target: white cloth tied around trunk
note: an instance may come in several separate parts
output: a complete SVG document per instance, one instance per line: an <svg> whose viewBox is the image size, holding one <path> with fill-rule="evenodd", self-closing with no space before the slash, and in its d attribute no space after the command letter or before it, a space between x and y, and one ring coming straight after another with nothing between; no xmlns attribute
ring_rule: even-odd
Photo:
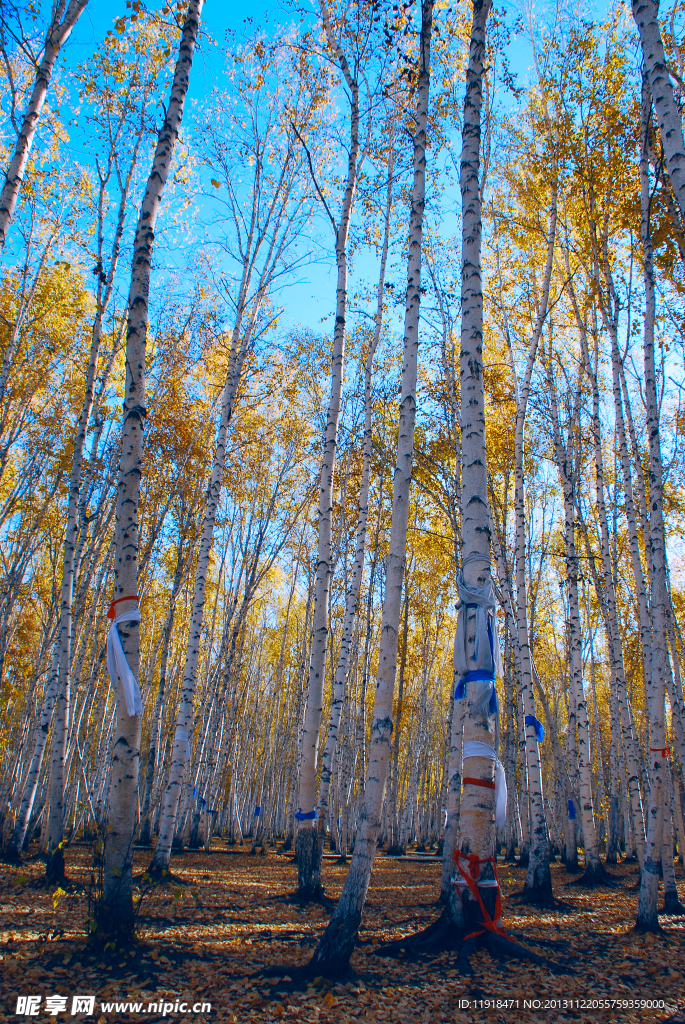
<svg viewBox="0 0 685 1024"><path fill-rule="evenodd" d="M472 670L494 671L497 675L502 675L502 663L495 618L496 604L492 583L488 582L485 586L467 585L461 570L457 578L459 601L457 607L459 613L455 643L454 666L457 673L461 676ZM476 606L476 621L475 644L473 656L467 662L466 645L466 623L468 606Z"/></svg>
<svg viewBox="0 0 685 1024"><path fill-rule="evenodd" d="M504 826L506 822L507 798L507 788L505 772L502 764L496 756L493 748L487 744L479 741L465 741L463 747L463 761L471 757L482 757L495 761L495 818L497 826Z"/></svg>
<svg viewBox="0 0 685 1024"><path fill-rule="evenodd" d="M180 744L184 762L189 761L191 756L191 749L190 742L187 730L179 726L176 729L175 738L175 742Z"/></svg>
<svg viewBox="0 0 685 1024"><path fill-rule="evenodd" d="M128 716L141 715L143 710L141 694L139 684L129 667L123 649L117 627L120 622L139 622L141 618L140 610L136 608L121 614L113 620L108 633L107 644L107 667L113 687L117 690L117 678L120 682L126 705Z"/></svg>
<svg viewBox="0 0 685 1024"><path fill-rule="evenodd" d="M496 623L496 605L493 587L490 581L483 587L466 583L462 567L457 578L459 601L457 605L458 616L454 650L454 663L455 675L461 679L454 697L461 699L466 696L465 685L472 684L476 690L471 697L475 713L494 714L498 713L495 683L495 676L503 674L501 656ZM469 608L476 608L475 641L472 658L467 656L467 618ZM485 556L474 553L463 560L463 566L474 561L488 562Z"/></svg>

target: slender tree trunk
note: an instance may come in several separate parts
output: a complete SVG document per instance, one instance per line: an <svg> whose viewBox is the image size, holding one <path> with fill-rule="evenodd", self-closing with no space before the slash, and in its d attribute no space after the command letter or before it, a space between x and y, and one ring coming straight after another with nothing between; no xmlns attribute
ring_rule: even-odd
<svg viewBox="0 0 685 1024"><path fill-rule="evenodd" d="M9 166L0 198L0 252L4 247L15 210L34 138L43 108L58 54L84 10L88 0L69 0L68 7L66 0L58 0L53 6L51 23L45 41L42 60L39 66L12 159Z"/></svg>
<svg viewBox="0 0 685 1024"><path fill-rule="evenodd" d="M564 543L565 547L567 614L569 640L570 700L573 710L569 720L569 730L573 730L573 739L577 744L580 819L583 832L585 859L584 881L592 885L604 879L604 871L599 855L593 807L591 746L587 703L583 679L581 626L578 587L578 560L576 540L577 455L580 424L580 380L577 388L567 438L563 438L558 405L556 386L552 373L552 353L546 366L550 400L556 457L564 504Z"/></svg>
<svg viewBox="0 0 685 1024"><path fill-rule="evenodd" d="M324 0L320 0L321 15L330 48L334 53L350 93L350 140L346 182L338 224L333 223L337 271L336 308L331 369L331 379L319 487L317 564L306 711L301 739L300 771L297 818L296 855L298 870L298 898L307 899L317 896L318 839L315 821L317 768L329 624L329 596L332 571L332 532L334 477L344 369L347 301L347 244L359 168L360 138L359 87L332 29Z"/></svg>
<svg viewBox="0 0 685 1024"><path fill-rule="evenodd" d="M659 10L656 0L632 0L633 15L638 28L645 68L645 75L653 100L668 172L682 219L685 223L685 148L680 109L674 93L664 49L658 20ZM645 144L645 159L647 149Z"/></svg>
<svg viewBox="0 0 685 1024"><path fill-rule="evenodd" d="M156 221L180 129L204 0L191 0L183 27L167 113L157 143L136 229L128 307L125 391L116 520L115 599L119 604L117 619L126 624L119 632L123 653L139 693L139 646L138 577L139 535L138 516L146 407L146 354L148 302ZM117 687L117 729L113 748L102 904L99 910L99 926L104 933L131 933L134 921L132 894L132 851L138 804L138 781L142 714L124 700L123 683L120 678Z"/></svg>
<svg viewBox="0 0 685 1024"><path fill-rule="evenodd" d="M4 855L11 861L19 862L34 805L37 790L55 702L59 668L59 652L56 644L53 654L52 662L36 736L33 755L22 793L22 798L12 834Z"/></svg>
<svg viewBox="0 0 685 1024"><path fill-rule="evenodd" d="M644 385L646 408L646 428L649 446L649 556L652 591L652 657L650 677L646 681L646 693L650 724L650 741L649 764L650 784L645 855L641 877L636 929L642 931L654 931L658 929L657 901L661 858L667 753L666 749L664 700L670 667L667 648L668 606L663 508L663 476L660 445L659 412L654 345L655 311L655 290L650 219L651 196L645 138L649 128L649 105L647 91L643 89L642 120L642 149L640 163L641 195L641 229L644 267L645 310L643 330L644 368Z"/></svg>
<svg viewBox="0 0 685 1024"><path fill-rule="evenodd" d="M430 81L430 45L432 30L433 0L423 0L420 43L420 62L413 160L414 173L409 233L403 364L397 456L394 480L391 531L388 553L378 672L366 782L358 823L352 862L340 900L309 965L309 970L317 973L336 974L346 969L356 941L375 855L390 756L393 704L402 598L402 584L405 569L409 506L414 446L421 282L421 268L426 168L426 142Z"/></svg>
<svg viewBox="0 0 685 1024"><path fill-rule="evenodd" d="M456 855L459 860L459 898L452 899L445 910L454 929L482 933L485 920L480 903L496 929L500 925L495 910L498 887L495 876L495 718L493 702L495 663L480 647L488 645L482 629L478 630L478 618L488 619L487 605L481 608L470 602L476 594L486 601L492 591L490 568L490 523L485 435L485 411L483 377L483 304L481 266L481 244L482 226L480 180L480 153L486 26L491 6L490 0L474 0L464 112L460 182L462 202L461 360L462 514L462 569L460 584L472 597L461 596L460 618L464 618L458 669L464 683L464 743L481 743L484 756L470 756L463 774L459 839ZM482 682L470 681L462 663L485 669L490 660L491 688ZM496 628L493 614L490 626L493 636ZM474 640L479 632L479 651Z"/></svg>
<svg viewBox="0 0 685 1024"><path fill-rule="evenodd" d="M402 638L400 658L397 706L393 729L391 764L391 788L389 812L390 816L390 831L391 835L388 852L394 854L405 854L400 844L400 828L398 803L399 793L399 762L400 742L404 696L405 673L406 667L410 595L408 585L408 575L406 568L403 580L404 597L403 602L403 617Z"/></svg>
<svg viewBox="0 0 685 1024"><path fill-rule="evenodd" d="M524 889L526 900L544 906L553 901L551 874L549 864L549 846L544 804L541 763L535 723L536 716L531 664L526 577L526 540L527 526L525 514L524 475L524 435L533 366L547 313L556 234L557 214L557 192L553 184L547 243L547 256L535 326L529 348L523 377L516 389L517 405L515 433L516 603L517 627L517 647L520 677L519 681L524 719L522 730L525 736L525 750L530 808L530 845L528 853L528 868ZM513 352L511 352L512 372L516 376Z"/></svg>
<svg viewBox="0 0 685 1024"><path fill-rule="evenodd" d="M639 784L639 770L634 751L634 738L627 705L627 688L618 620L616 595L609 546L609 535L604 496L604 473L601 441L600 398L597 378L598 358L597 342L595 342L595 366L591 365L583 326L578 319L585 365L593 391L593 413L592 424L595 454L595 474L597 511L600 527L600 544L603 573L602 585L597 577L586 528L579 509L578 513L586 536L586 544L596 591L605 621L612 678L612 690L624 730L630 801L635 841L639 861L642 865L644 850L644 822ZM648 673L651 665L651 653L649 647L645 650L644 645L647 641L643 629L643 666ZM641 567L638 573L641 579Z"/></svg>
<svg viewBox="0 0 685 1024"><path fill-rule="evenodd" d="M318 854L312 881L315 888L320 886L320 876L333 761L338 741L338 734L347 678L350 671L353 637L359 598L364 573L372 447L372 387L373 361L382 331L386 268L389 245L393 196L394 152L394 138L391 130L389 141L387 186L383 244L381 254L374 333L367 356L365 370L365 416L362 473L360 487L354 566L347 593L339 655L334 676L330 726L321 762L321 775L317 810Z"/></svg>

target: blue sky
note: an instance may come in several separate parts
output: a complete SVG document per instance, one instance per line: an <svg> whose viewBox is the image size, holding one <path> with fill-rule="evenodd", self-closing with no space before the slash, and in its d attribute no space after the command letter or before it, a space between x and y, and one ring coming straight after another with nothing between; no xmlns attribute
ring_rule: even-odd
<svg viewBox="0 0 685 1024"><path fill-rule="evenodd" d="M202 45L194 63L186 121L192 116L193 100L200 100L216 83L221 71L221 51L226 42L231 45L231 32L239 40L252 34L257 27L291 22L295 16L290 3L274 0L254 0L249 5L233 0L207 0L203 10L203 26L219 46ZM328 332L332 321L335 286L335 271L332 246L327 245L330 227L321 220L322 243L332 252L330 260L323 259L305 269L284 294L285 313L281 323L283 329L302 325L318 332ZM70 63L78 63L90 56L116 18L127 12L125 0L116 0L113 4L105 5L96 0L90 1L69 42L65 58ZM373 283L377 274L375 254L359 252L350 279L350 296L363 277ZM520 81L526 77L530 63L530 51L524 40L518 38L511 47L510 58ZM392 275L401 287L402 268Z"/></svg>

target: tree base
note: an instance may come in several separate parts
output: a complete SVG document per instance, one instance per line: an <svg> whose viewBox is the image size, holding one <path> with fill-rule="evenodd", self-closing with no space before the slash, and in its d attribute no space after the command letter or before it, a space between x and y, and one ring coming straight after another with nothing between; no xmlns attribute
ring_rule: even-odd
<svg viewBox="0 0 685 1024"><path fill-rule="evenodd" d="M314 885L307 887L300 887L294 892L284 898L285 902L302 906L309 904L317 904L331 910L335 907L336 903L327 896L323 885Z"/></svg>
<svg viewBox="0 0 685 1024"><path fill-rule="evenodd" d="M615 886L617 879L606 872L603 865L600 863L596 866L588 866L579 878L567 883L567 887L576 886L587 888L603 887L612 888Z"/></svg>
<svg viewBox="0 0 685 1024"><path fill-rule="evenodd" d="M657 912L661 915L669 915L678 916L685 915L685 907L680 901L677 893L667 892L664 897L664 907Z"/></svg>
<svg viewBox="0 0 685 1024"><path fill-rule="evenodd" d="M101 904L93 909L93 923L89 937L89 945L99 950L105 950L128 949L135 940L135 915L122 915L116 907L112 908Z"/></svg>
<svg viewBox="0 0 685 1024"><path fill-rule="evenodd" d="M536 887L529 890L524 889L513 893L509 893L507 898L511 900L515 900L521 904L529 906L533 906L540 909L557 910L567 912L575 909L572 905L556 898L543 887Z"/></svg>
<svg viewBox="0 0 685 1024"><path fill-rule="evenodd" d="M14 867L21 865L22 861L21 854L16 845L9 842L4 848L0 854L0 859L6 864Z"/></svg>
<svg viewBox="0 0 685 1024"><path fill-rule="evenodd" d="M376 955L401 959L422 957L460 950L456 966L461 973L473 974L469 958L478 948L485 948L497 959L512 957L547 966L556 966L548 959L528 949L512 939L489 931L463 940L463 929L457 929L445 910L440 918L422 931L384 945L375 950Z"/></svg>
<svg viewBox="0 0 685 1024"><path fill-rule="evenodd" d="M48 886L56 885L63 888L70 884L69 880L66 876L63 850L60 846L51 853L47 855L45 870L45 881Z"/></svg>
<svg viewBox="0 0 685 1024"><path fill-rule="evenodd" d="M633 932L639 934L656 934L665 935L666 933L657 920L656 924L649 921L642 921L638 919L633 928Z"/></svg>
<svg viewBox="0 0 685 1024"><path fill-rule="evenodd" d="M189 883L185 880L174 874L167 868L157 866L153 861L146 870L143 875L135 877L137 882L148 882L154 885L160 885L173 884L185 888Z"/></svg>

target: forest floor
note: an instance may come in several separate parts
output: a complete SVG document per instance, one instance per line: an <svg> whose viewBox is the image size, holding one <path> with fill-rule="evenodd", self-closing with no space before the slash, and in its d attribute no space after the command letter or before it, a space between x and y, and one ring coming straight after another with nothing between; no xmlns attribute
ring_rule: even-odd
<svg viewBox="0 0 685 1024"><path fill-rule="evenodd" d="M211 853L189 851L172 859L172 870L182 883L153 888L141 900L137 944L125 953L98 953L86 944L84 928L93 853L84 845L67 849L67 873L75 886L65 896L37 885L44 866L35 859L16 869L0 864L0 1021L84 1019L97 1022L170 1020L178 1024L200 1024L204 1020L241 1024L276 1021L423 1024L445 1022L615 1022L685 1020L685 917L661 917L662 936L638 936L631 932L637 906L637 867L626 864L614 869L615 887L591 890L576 886L560 864L553 867L555 894L570 906L561 911L538 912L506 898L523 886L524 870L501 865L504 927L557 964L544 968L512 959L501 963L482 950L472 957L473 977L465 977L456 970L456 953L412 961L380 958L374 950L379 944L419 929L435 919L441 861L431 856L422 862L377 857L350 981L336 985L316 978L311 985L296 984L288 972L307 960L330 915L318 904L300 908L281 899L295 889L296 869L290 857L270 850L266 857L249 855L249 849L214 843ZM323 868L325 888L333 899L340 894L348 867L327 858ZM17 998L41 996L38 1016L16 1015ZM71 1014L74 995L96 996L93 1015ZM62 996L68 1007L57 1015L47 1015L46 997ZM150 859L150 851L136 850L136 870L142 873ZM141 1002L139 1010L102 1007L102 1003ZM266 977L259 972L275 965L285 965L279 977ZM194 1003L212 1003L211 1012L191 1012ZM685 903L685 878L677 867L681 900ZM156 1002L167 1002L166 1012L146 1008ZM629 1006L630 1001L657 1002L658 1006Z"/></svg>

